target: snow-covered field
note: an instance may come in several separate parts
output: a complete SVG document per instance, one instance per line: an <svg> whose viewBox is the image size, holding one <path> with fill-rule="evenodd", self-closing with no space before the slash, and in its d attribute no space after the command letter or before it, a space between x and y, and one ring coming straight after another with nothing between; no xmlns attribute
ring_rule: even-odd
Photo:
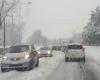
<svg viewBox="0 0 100 80"><path fill-rule="evenodd" d="M48 58L42 58L40 59L40 63L39 67L34 69L35 70L22 72L16 71L12 71L5 73L0 72L0 80L41 80L39 79L43 80L53 72L53 71L59 64L62 60L64 56L65 55L61 52L58 52L57 51L53 52L53 54L55 56Z"/></svg>

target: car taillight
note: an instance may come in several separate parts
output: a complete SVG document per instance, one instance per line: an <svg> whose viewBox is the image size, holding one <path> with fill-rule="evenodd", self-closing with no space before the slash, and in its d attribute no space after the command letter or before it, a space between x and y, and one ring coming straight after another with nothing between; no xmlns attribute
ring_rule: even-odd
<svg viewBox="0 0 100 80"><path fill-rule="evenodd" d="M68 51L68 46L64 46L64 50L67 51Z"/></svg>

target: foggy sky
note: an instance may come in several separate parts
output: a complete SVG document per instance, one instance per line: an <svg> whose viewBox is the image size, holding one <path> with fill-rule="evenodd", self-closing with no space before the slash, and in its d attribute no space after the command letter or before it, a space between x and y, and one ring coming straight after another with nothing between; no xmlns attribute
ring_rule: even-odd
<svg viewBox="0 0 100 80"><path fill-rule="evenodd" d="M100 1L98 0L28 0L32 2L32 3L33 4L29 5L31 12L30 10L30 15L27 16L29 16L27 20L26 18L26 27L24 29L24 42L35 30L40 29L41 29L44 35L50 37L48 38L53 38L66 37L66 38L71 36L73 34L77 32L81 32L83 27L88 23L91 12L92 11L96 8L96 6L100 4Z"/></svg>

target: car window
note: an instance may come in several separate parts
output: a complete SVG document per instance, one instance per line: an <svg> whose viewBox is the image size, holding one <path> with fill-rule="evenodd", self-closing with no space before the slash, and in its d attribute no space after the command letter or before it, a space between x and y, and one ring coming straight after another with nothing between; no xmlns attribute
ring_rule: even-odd
<svg viewBox="0 0 100 80"><path fill-rule="evenodd" d="M82 49L83 48L82 45L68 45L68 49Z"/></svg>
<svg viewBox="0 0 100 80"><path fill-rule="evenodd" d="M50 50L50 48L48 47L43 47L45 48L40 48L40 50Z"/></svg>
<svg viewBox="0 0 100 80"><path fill-rule="evenodd" d="M25 45L21 45L23 46L13 46L9 48L8 52L11 53L16 53L25 52L30 50L29 46Z"/></svg>

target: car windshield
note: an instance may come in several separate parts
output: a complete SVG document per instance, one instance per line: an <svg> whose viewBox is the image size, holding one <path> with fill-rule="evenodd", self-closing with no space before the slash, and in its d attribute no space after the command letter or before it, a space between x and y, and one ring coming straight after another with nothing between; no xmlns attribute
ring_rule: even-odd
<svg viewBox="0 0 100 80"><path fill-rule="evenodd" d="M27 45L20 45L18 46L13 46L9 48L8 52L11 53L17 53L29 51L29 46Z"/></svg>
<svg viewBox="0 0 100 80"><path fill-rule="evenodd" d="M68 49L82 49L83 48L82 45L68 45Z"/></svg>
<svg viewBox="0 0 100 80"><path fill-rule="evenodd" d="M50 50L50 48L48 47L43 47L45 48L40 48L40 50Z"/></svg>
<svg viewBox="0 0 100 80"><path fill-rule="evenodd" d="M1 49L0 52L0 80L53 80L100 80L100 0L0 0L0 48L1 48L5 48L4 51ZM3 73L3 72L7 72L8 73ZM37 68L34 67L39 67Z"/></svg>

